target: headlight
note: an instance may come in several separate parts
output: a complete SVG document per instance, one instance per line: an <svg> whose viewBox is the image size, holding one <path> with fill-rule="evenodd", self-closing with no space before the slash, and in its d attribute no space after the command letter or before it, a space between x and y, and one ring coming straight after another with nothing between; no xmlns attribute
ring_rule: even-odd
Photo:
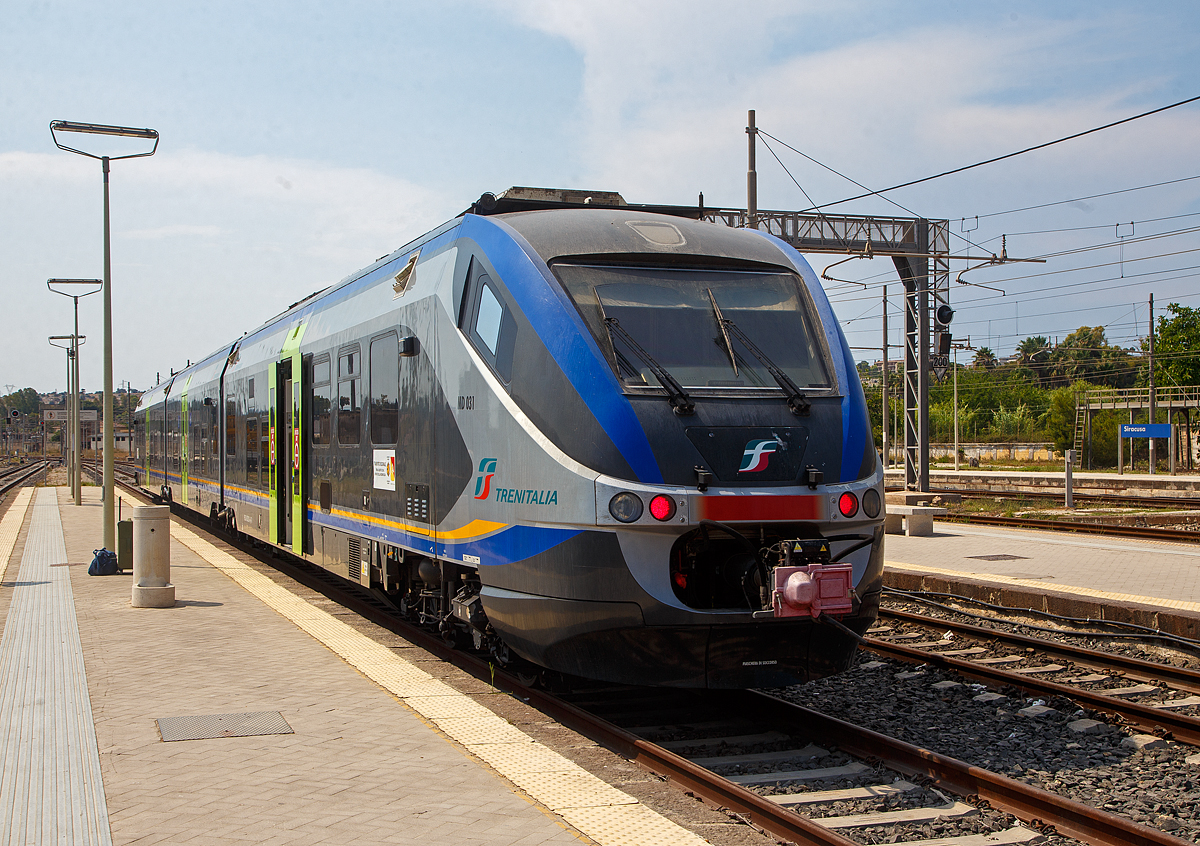
<svg viewBox="0 0 1200 846"><path fill-rule="evenodd" d="M612 497L609 504L609 511L613 518L624 523L631 523L637 521L643 514L643 503L638 496L630 492L621 492Z"/></svg>
<svg viewBox="0 0 1200 846"><path fill-rule="evenodd" d="M857 497L852 492L845 492L840 497L838 501L839 510L844 517L850 518L857 514L859 505Z"/></svg>
<svg viewBox="0 0 1200 846"><path fill-rule="evenodd" d="M862 506L865 513L869 518L875 518L879 515L881 502L879 494L876 489L872 488L864 492L862 499Z"/></svg>

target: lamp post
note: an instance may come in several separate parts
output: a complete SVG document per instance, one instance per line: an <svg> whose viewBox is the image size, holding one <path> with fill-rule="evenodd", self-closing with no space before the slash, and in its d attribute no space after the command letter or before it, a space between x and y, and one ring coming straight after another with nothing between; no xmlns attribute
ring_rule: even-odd
<svg viewBox="0 0 1200 846"><path fill-rule="evenodd" d="M112 354L112 325L109 184L110 161L151 156L157 149L159 138L157 130L61 121L53 121L49 124L53 139L58 149L101 160L103 177L103 286L104 298L103 439L103 547L111 551L116 551L116 533L115 516ZM57 136L59 132L153 140L153 147L148 151L112 156L95 154L64 145Z"/></svg>
<svg viewBox="0 0 1200 846"><path fill-rule="evenodd" d="M74 467L73 481L71 485L73 497L79 484L80 474L80 448L78 436L79 416L78 407L68 404L68 420L62 431L63 437L64 463L67 464L69 474ZM67 390L71 392L71 386L78 383L78 347L85 341L86 337L73 334L49 336L48 341L53 346L66 350L67 354ZM70 429L71 448L73 455L68 464L66 453L66 432ZM66 346L55 342L67 342ZM78 498L75 504L80 504Z"/></svg>
<svg viewBox="0 0 1200 846"><path fill-rule="evenodd" d="M75 378L68 389L71 393L70 417L72 442L76 447L72 464L70 468L72 495L77 506L81 505L81 491L80 468L81 454L78 449L79 439L79 354L77 342L73 352ZM50 291L72 298L74 305L74 337L79 338L78 302L81 298L101 291L104 287L103 281L94 279L48 279L47 286ZM83 290L83 293L71 293L72 287L76 290Z"/></svg>

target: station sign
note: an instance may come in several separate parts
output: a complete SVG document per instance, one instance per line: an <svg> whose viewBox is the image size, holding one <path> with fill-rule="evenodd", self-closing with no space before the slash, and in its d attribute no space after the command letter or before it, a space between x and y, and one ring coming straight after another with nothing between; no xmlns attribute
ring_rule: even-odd
<svg viewBox="0 0 1200 846"><path fill-rule="evenodd" d="M1121 438L1131 439L1136 438L1160 438L1165 439L1171 437L1171 424L1121 424L1119 433Z"/></svg>
<svg viewBox="0 0 1200 846"><path fill-rule="evenodd" d="M43 409L43 422L69 422L69 411L65 409ZM80 409L80 422L98 422L99 418L99 412L94 409Z"/></svg>

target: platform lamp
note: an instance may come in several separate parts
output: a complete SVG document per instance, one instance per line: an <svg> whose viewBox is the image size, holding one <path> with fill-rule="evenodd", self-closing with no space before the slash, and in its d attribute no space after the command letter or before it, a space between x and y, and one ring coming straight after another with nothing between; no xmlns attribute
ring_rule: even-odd
<svg viewBox="0 0 1200 846"><path fill-rule="evenodd" d="M77 447L80 442L79 371L79 352L76 344L73 357L75 362L75 379L69 387L71 394L70 416L72 428L71 440L76 447L71 467L72 495L77 506L81 505L81 481L80 476L81 454ZM104 286L103 280L89 279L48 279L47 286L51 291L71 298L74 302L75 336L79 338L78 311L78 302L81 298L101 291ZM76 294L72 291L83 291Z"/></svg>
<svg viewBox="0 0 1200 846"><path fill-rule="evenodd" d="M58 121L53 121L49 124L53 140L59 149L102 161L103 178L103 290L104 294L103 389L103 547L111 551L116 551L116 541L114 475L114 435L112 361L112 320L109 191L110 161L151 156L156 152L160 133L152 129ZM153 147L148 151L113 156L99 155L64 145L59 139L58 133L77 133L91 135L126 137L153 141Z"/></svg>
<svg viewBox="0 0 1200 846"><path fill-rule="evenodd" d="M48 341L53 346L66 350L67 354L67 391L71 391L73 385L77 384L78 347L85 341L86 336L73 335L49 336ZM75 422L71 429L71 442L74 455L68 468L74 467L75 477L75 483L79 482L79 472L80 450L77 430L78 426L78 410L75 403L68 406L68 425L72 416ZM69 426L63 426L63 434L65 435ZM74 495L74 484L72 484L72 495ZM65 452L65 437L64 437L63 448ZM64 464L67 458L64 453Z"/></svg>

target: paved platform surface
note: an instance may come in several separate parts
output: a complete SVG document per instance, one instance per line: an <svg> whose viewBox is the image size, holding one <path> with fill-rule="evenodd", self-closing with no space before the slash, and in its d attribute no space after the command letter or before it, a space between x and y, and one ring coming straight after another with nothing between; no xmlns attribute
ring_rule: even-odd
<svg viewBox="0 0 1200 846"><path fill-rule="evenodd" d="M886 570L968 578L998 584L1065 593L1113 603L1131 603L1200 614L1200 545L975 526L935 521L932 537L885 536Z"/></svg>
<svg viewBox="0 0 1200 846"><path fill-rule="evenodd" d="M96 578L85 575L101 530L98 489L85 489L85 505L73 506L64 488L40 490L13 539L15 516L0 524L0 569L9 564L0 592L0 618L7 631L30 584L13 569L25 556L31 516L57 501L66 560L48 563L70 583L90 705L109 824L97 841L124 844L321 844L376 843L469 844L702 844L702 839L583 770L397 654L231 557L181 525L172 524L172 578L179 602L170 609L132 609L129 577ZM278 711L293 733L163 742L157 719L241 714ZM29 811L10 791L0 802L0 843L77 842L70 839L19 839L11 822ZM16 750L44 746L46 737L26 737L8 723L0 728L0 764L9 768ZM54 693L27 707L53 709ZM28 662L13 673L35 674L40 668ZM44 800L66 804L71 796L58 795Z"/></svg>

